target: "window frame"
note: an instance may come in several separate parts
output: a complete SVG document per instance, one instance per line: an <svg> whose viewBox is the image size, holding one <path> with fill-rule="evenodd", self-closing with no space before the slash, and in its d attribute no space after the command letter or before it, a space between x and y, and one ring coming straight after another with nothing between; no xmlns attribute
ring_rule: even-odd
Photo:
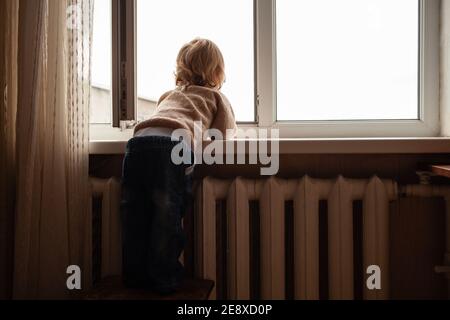
<svg viewBox="0 0 450 320"><path fill-rule="evenodd" d="M279 129L280 138L320 138L425 137L435 137L440 135L439 111L440 100L440 0L419 0L420 12L419 30L418 35L420 40L419 59L419 120L360 120L336 121L332 120L322 121L277 121L277 77L276 0L253 0L254 4L255 106L255 122L238 123L242 129L259 127L264 128ZM112 21L113 29L113 107L113 127L125 128L134 124L137 118L136 69L136 0L111 0L113 11Z"/></svg>
<svg viewBox="0 0 450 320"><path fill-rule="evenodd" d="M277 73L276 44L276 0L257 0L257 33L258 37L257 54L258 59L257 63L258 81L257 80L259 127L280 129L280 138L331 138L380 137L431 137L440 135L439 115L440 96L440 0L420 0L419 43L419 120L359 120L337 121L332 120L322 121L277 121Z"/></svg>
<svg viewBox="0 0 450 320"><path fill-rule="evenodd" d="M112 98L112 127L121 128L128 122L134 122L137 114L136 109L136 41L135 23L136 11L135 1L123 0L112 0Z"/></svg>

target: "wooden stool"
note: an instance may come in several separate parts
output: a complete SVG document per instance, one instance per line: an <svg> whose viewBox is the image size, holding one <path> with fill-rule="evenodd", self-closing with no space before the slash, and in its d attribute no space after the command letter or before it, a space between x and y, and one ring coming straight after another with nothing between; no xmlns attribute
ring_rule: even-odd
<svg viewBox="0 0 450 320"><path fill-rule="evenodd" d="M123 284L121 277L110 277L103 280L90 291L84 294L82 298L84 300L208 300L209 297L214 286L214 282L209 280L202 280L186 279L183 284L176 293L169 295L160 295L151 291L142 289L132 289L126 288Z"/></svg>

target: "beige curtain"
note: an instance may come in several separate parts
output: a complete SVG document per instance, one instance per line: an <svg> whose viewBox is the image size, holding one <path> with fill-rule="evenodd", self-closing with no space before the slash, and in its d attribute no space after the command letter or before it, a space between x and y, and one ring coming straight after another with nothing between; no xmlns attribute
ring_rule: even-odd
<svg viewBox="0 0 450 320"><path fill-rule="evenodd" d="M5 57L9 66L5 78L8 94L2 109L0 145L1 149L1 170L10 175L5 179L2 171L1 180L2 220L12 215L3 214L3 206L11 212L14 203L14 247L13 298L20 299L68 298L69 292L66 287L66 270L69 265L81 266L83 287L88 289L90 282L90 204L88 176L88 124L90 69L90 52L93 0L2 0L2 13L4 5L8 9L6 25L11 33L5 34L10 55ZM10 193L15 189L15 201L5 201L4 190ZM15 40L17 44L18 55L14 54ZM0 247L2 256L8 252ZM16 55L18 70L14 70ZM2 262L1 271L5 268Z"/></svg>

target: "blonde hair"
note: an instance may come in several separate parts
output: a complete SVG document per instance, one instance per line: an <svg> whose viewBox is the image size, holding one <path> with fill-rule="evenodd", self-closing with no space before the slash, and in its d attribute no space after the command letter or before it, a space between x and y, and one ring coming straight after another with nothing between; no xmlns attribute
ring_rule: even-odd
<svg viewBox="0 0 450 320"><path fill-rule="evenodd" d="M175 76L177 86L188 86L193 85L209 87L219 89L221 88L225 80L225 73L224 60L221 52L217 45L210 40L198 38L184 45L179 52L177 59L177 64Z"/></svg>

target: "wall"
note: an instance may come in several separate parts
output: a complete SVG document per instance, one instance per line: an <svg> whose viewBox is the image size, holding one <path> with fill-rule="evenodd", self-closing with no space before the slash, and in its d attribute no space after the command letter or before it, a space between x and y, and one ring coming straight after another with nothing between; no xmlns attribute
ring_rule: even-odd
<svg viewBox="0 0 450 320"><path fill-rule="evenodd" d="M442 5L441 12L441 103L440 101L441 107L441 136L450 136L450 93L448 89L450 84L450 0L442 0L441 5Z"/></svg>

